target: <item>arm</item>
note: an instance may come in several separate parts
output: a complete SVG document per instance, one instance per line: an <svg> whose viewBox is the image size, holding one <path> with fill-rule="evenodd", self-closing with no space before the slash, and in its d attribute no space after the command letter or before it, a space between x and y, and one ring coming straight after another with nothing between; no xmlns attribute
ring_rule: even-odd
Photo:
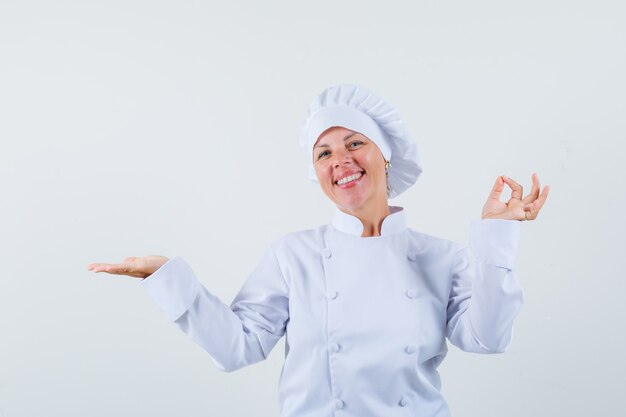
<svg viewBox="0 0 626 417"><path fill-rule="evenodd" d="M480 353L502 353L509 347L512 336L512 328L514 319L519 312L523 303L523 291L513 270L521 231L521 222L516 220L492 219L474 220L470 226L470 246L460 248L453 257L451 271L451 285L447 313L447 336L451 343L465 351Z"/></svg>
<svg viewBox="0 0 626 417"><path fill-rule="evenodd" d="M229 307L207 290L198 280L189 265L180 257L174 257L153 274L141 282L153 299L166 315L182 331L205 350L219 369L226 372L230 372L265 359L278 341L283 336L289 316L288 307L288 286L283 276L274 252L271 246L263 255L261 259Z"/></svg>

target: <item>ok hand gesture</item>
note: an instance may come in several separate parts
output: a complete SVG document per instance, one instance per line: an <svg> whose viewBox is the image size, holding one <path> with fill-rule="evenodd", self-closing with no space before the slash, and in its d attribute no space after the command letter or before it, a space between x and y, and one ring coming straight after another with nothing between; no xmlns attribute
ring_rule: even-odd
<svg viewBox="0 0 626 417"><path fill-rule="evenodd" d="M138 278L145 278L149 276L153 273L169 260L168 258L161 256L147 256L145 257L128 257L123 260L122 263L115 264L99 263L92 263L88 265L88 270L92 270L94 272L106 272L111 274L126 275Z"/></svg>
<svg viewBox="0 0 626 417"><path fill-rule="evenodd" d="M492 219L527 220L535 220L538 214L546 200L550 187L545 185L540 195L540 188L538 176L535 172L532 176L533 185L530 194L523 198L523 189L521 185L513 180L505 176L499 176L496 181L486 202L483 207L482 215L482 219ZM500 201L500 197L504 188L505 182L512 190L511 198L505 203Z"/></svg>

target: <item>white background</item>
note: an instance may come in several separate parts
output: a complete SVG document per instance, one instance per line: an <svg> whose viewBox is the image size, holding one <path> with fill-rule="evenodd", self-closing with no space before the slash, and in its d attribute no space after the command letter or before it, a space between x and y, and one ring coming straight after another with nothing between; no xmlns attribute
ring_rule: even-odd
<svg viewBox="0 0 626 417"><path fill-rule="evenodd" d="M153 304L135 278L87 272L89 262L117 262L127 256L181 255L191 264L205 286L229 304L269 243L287 233L327 223L335 206L307 178L305 155L298 145L299 128L312 98L327 86L342 82L363 84L396 106L417 142L425 171L415 186L390 203L405 206L410 228L467 244L469 222L477 217L497 175L509 175L530 191L532 172L553 189L538 219L524 224L516 270L527 297L515 324L513 345L506 354L485 356L461 352L453 346L441 369L443 390L455 417L517 416L619 416L623 411L622 391L626 383L624 281L626 93L626 7L622 1L326 1L302 2L120 1L0 1L0 417L61 416L278 416L277 384L284 355L284 341L279 342L266 361L228 374L215 369L207 354L176 329Z"/></svg>

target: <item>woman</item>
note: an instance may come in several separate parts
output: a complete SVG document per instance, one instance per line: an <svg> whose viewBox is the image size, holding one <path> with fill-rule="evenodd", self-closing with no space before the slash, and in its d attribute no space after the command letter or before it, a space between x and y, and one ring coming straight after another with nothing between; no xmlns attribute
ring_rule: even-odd
<svg viewBox="0 0 626 417"><path fill-rule="evenodd" d="M512 322L522 306L523 294L513 270L522 221L535 220L547 197L549 186L540 194L539 178L534 174L531 193L522 199L522 186L507 177L499 176L483 209L482 219L471 222L469 247L407 228L404 208L388 205L388 201L414 184L421 172L415 143L410 139L395 109L362 86L344 84L328 88L313 101L302 130L301 143L307 152L310 176L337 207L331 224L290 234L272 242L229 307L203 287L183 258L152 256L126 259L120 264L90 264L89 270L145 278L141 282L170 320L206 350L218 369L229 372L265 359L281 337L286 334L285 359L279 385L279 399L282 417L355 416L449 416L449 410L441 394L437 368L447 353L446 339L465 351L483 353L505 352L511 341ZM506 183L513 191L508 203L498 201Z"/></svg>

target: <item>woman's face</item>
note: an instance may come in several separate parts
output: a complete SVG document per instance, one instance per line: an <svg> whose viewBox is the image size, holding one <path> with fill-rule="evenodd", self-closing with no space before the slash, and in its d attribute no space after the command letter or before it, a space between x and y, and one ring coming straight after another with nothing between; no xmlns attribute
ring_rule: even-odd
<svg viewBox="0 0 626 417"><path fill-rule="evenodd" d="M343 127L331 127L321 134L313 149L313 162L318 180L325 194L339 207L349 211L354 211L365 207L369 204L386 204L387 198L387 183L385 169L385 159L376 144L360 133L352 131Z"/></svg>

